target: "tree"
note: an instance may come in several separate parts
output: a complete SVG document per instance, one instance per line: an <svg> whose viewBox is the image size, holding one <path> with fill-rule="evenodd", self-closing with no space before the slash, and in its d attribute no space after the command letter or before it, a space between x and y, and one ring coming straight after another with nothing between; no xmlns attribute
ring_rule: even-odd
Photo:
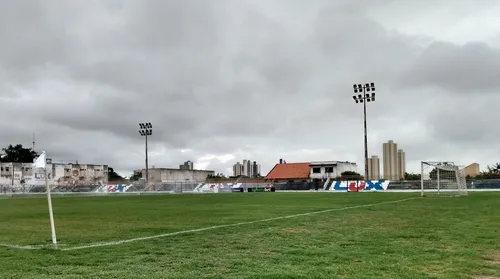
<svg viewBox="0 0 500 279"><path fill-rule="evenodd" d="M495 165L491 166L487 166L488 172L488 173L493 174L500 174L500 163L496 163Z"/></svg>
<svg viewBox="0 0 500 279"><path fill-rule="evenodd" d="M440 169L440 171L439 172L441 180L444 177L454 177L455 173L455 171L452 171ZM434 168L434 169L430 171L429 176L431 180L437 180L437 168ZM452 166L454 165L446 162L442 162L444 163L439 163L438 166Z"/></svg>
<svg viewBox="0 0 500 279"><path fill-rule="evenodd" d="M228 178L222 173L218 173L214 175L210 174L207 177L207 179L214 180L223 180Z"/></svg>
<svg viewBox="0 0 500 279"><path fill-rule="evenodd" d="M2 149L2 153L0 157L0 161L3 162L30 163L34 162L33 161L38 155L35 151L30 148L24 148L21 143L16 145L10 145L7 147Z"/></svg>
<svg viewBox="0 0 500 279"><path fill-rule="evenodd" d="M500 179L500 163L497 163L492 166L487 166L487 171L482 172L478 175L473 178L474 179L480 180L481 179Z"/></svg>
<svg viewBox="0 0 500 279"><path fill-rule="evenodd" d="M117 173L116 173L112 167L108 167L108 181L115 181L124 180L124 178Z"/></svg>
<svg viewBox="0 0 500 279"><path fill-rule="evenodd" d="M406 171L404 178L406 180L420 180L421 178L421 174L407 173Z"/></svg>
<svg viewBox="0 0 500 279"><path fill-rule="evenodd" d="M140 179L141 177L142 179L142 173L140 172L135 172L130 176L129 180L132 181L136 181Z"/></svg>
<svg viewBox="0 0 500 279"><path fill-rule="evenodd" d="M346 172L342 172L340 177L337 179L344 180L364 180L364 177L358 173L353 171L344 171Z"/></svg>

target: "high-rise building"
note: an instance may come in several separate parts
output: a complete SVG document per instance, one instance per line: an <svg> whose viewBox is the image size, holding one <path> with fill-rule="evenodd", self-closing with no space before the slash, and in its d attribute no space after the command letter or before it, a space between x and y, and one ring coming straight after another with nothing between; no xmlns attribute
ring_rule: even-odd
<svg viewBox="0 0 500 279"><path fill-rule="evenodd" d="M397 180L404 179L404 175L406 171L406 163L405 152L401 149L398 150L397 145L394 141L390 140L386 143L383 143L383 178L387 180Z"/></svg>
<svg viewBox="0 0 500 279"><path fill-rule="evenodd" d="M253 161L252 168L252 177L256 177L260 176L261 170L261 166L255 161Z"/></svg>
<svg viewBox="0 0 500 279"><path fill-rule="evenodd" d="M193 162L189 161L184 162L182 165L179 165L179 169L182 170L193 170L194 167Z"/></svg>
<svg viewBox="0 0 500 279"><path fill-rule="evenodd" d="M370 158L368 158L368 178L366 179L373 180L379 180L380 178L380 161L378 156L374 155Z"/></svg>
<svg viewBox="0 0 500 279"><path fill-rule="evenodd" d="M398 179L403 179L405 178L406 168L406 163L405 152L401 149L400 148L397 152L397 162L398 166L397 171L398 169L397 175L398 173Z"/></svg>
<svg viewBox="0 0 500 279"><path fill-rule="evenodd" d="M237 163L233 165L233 176L239 176L243 175L243 165L239 162L237 162Z"/></svg>
<svg viewBox="0 0 500 279"><path fill-rule="evenodd" d="M251 161L249 160L243 160L243 171L242 175L249 177L251 177Z"/></svg>
<svg viewBox="0 0 500 279"><path fill-rule="evenodd" d="M233 165L233 176L239 176L256 177L260 176L261 168L259 164L258 165L256 161L246 160L247 159L243 160L241 164L238 161L237 163Z"/></svg>

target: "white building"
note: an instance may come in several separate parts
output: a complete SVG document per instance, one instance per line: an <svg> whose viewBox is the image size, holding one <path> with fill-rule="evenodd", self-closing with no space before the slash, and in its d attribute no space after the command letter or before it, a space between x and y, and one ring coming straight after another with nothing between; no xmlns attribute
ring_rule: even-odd
<svg viewBox="0 0 500 279"><path fill-rule="evenodd" d="M345 161L344 162L338 161L322 161L318 162L310 162L309 167L310 165L310 173L309 178L312 179L322 179L322 180L330 178L335 178L340 177L342 173L347 171L358 172L358 167L356 163Z"/></svg>
<svg viewBox="0 0 500 279"><path fill-rule="evenodd" d="M106 165L53 163L50 159L47 159L47 177L49 184L59 186L82 185L106 185L108 181L108 166ZM44 173L41 171L33 172L32 163L12 163L6 162L4 163L0 163L0 185L36 185L45 183Z"/></svg>

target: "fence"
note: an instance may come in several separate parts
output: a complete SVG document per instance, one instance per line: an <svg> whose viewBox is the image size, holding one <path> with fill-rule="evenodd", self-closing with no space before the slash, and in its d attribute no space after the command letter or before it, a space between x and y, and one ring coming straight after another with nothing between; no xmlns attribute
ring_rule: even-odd
<svg viewBox="0 0 500 279"><path fill-rule="evenodd" d="M55 194L97 194L120 193L140 194L168 193L218 193L241 192L264 191L270 190L271 183L227 183L183 182L149 183L147 186L143 181L130 184L106 185L88 185L66 186L59 186L51 185L51 191ZM331 187L326 190L324 182L284 182L282 183L272 183L273 191L311 191L338 190ZM0 195L29 194L45 193L45 186L37 185L0 185ZM374 189L376 190L393 191L412 191L419 190L421 186L419 180L413 181L388 181L386 187ZM467 189L488 190L500 190L500 179L493 179L491 180L467 180ZM359 185L362 181L350 181ZM345 191L352 191L349 187L344 187Z"/></svg>

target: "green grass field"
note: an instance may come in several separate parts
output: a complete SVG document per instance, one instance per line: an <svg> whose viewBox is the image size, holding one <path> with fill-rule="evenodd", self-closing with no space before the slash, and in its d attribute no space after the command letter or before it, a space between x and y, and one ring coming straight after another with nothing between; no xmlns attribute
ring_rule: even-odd
<svg viewBox="0 0 500 279"><path fill-rule="evenodd" d="M470 193L469 197L451 198L419 198L418 194L398 193L252 193L229 194L74 197L53 197L53 205L60 248L67 249L93 244L131 239L221 225L241 224L124 243L100 247L92 247L76 250L55 250L47 248L32 250L0 247L0 278L247 278L500 278L500 193ZM12 198L0 199L0 243L14 245L38 245L51 243L46 199L41 196L34 198ZM331 211L252 223L247 222L318 211ZM385 203L409 198L416 198L395 203Z"/></svg>

